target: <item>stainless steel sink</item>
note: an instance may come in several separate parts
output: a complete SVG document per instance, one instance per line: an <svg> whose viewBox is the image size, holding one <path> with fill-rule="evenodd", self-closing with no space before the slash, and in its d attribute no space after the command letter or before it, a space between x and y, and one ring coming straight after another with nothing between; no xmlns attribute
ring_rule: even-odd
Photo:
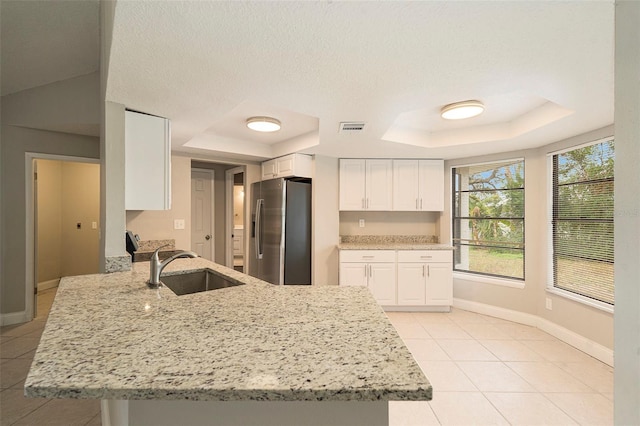
<svg viewBox="0 0 640 426"><path fill-rule="evenodd" d="M219 289L242 285L245 283L230 280L209 270L204 270L175 275L162 276L160 279L162 283L173 291L178 296L183 295Z"/></svg>

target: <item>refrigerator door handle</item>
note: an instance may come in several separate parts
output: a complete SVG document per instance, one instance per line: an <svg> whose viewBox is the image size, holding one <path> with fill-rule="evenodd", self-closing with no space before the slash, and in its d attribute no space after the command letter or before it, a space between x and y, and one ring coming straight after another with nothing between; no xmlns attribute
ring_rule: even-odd
<svg viewBox="0 0 640 426"><path fill-rule="evenodd" d="M263 247L262 240L262 208L264 200L259 198L256 203L256 216L255 221L256 219L255 230L255 243L256 259L263 259L262 245Z"/></svg>

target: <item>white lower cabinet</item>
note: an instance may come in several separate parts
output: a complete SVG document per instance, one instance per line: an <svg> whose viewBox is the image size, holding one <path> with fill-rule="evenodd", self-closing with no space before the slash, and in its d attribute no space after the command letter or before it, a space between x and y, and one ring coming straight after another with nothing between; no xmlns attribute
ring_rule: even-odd
<svg viewBox="0 0 640 426"><path fill-rule="evenodd" d="M339 284L342 286L367 286L376 300L382 305L396 304L396 255L395 251L389 250L349 250L351 251L340 251L340 271Z"/></svg>
<svg viewBox="0 0 640 426"><path fill-rule="evenodd" d="M417 250L413 251L398 251L398 305L452 306L452 257L450 251L430 251Z"/></svg>
<svg viewBox="0 0 640 426"><path fill-rule="evenodd" d="M401 306L422 307L447 307L452 305L452 261L451 250L398 250L397 252L388 250L341 250L340 255L340 285L367 286L378 302L385 307Z"/></svg>

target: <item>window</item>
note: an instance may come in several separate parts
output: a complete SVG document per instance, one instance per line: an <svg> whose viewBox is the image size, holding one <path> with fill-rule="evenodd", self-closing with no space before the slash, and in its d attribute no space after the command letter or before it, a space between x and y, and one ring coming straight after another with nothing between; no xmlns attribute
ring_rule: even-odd
<svg viewBox="0 0 640 426"><path fill-rule="evenodd" d="M454 270L524 280L524 159L518 159L486 164L482 164L452 168L453 195L453 220Z"/></svg>
<svg viewBox="0 0 640 426"><path fill-rule="evenodd" d="M606 140L561 153L553 154L551 159L552 179L551 233L552 247L552 282L554 287L613 305L614 297L614 140Z"/></svg>

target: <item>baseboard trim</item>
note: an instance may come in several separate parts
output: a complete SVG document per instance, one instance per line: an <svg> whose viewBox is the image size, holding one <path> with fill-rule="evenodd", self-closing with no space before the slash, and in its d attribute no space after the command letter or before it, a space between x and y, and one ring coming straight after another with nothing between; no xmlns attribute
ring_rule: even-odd
<svg viewBox="0 0 640 426"><path fill-rule="evenodd" d="M0 326L4 326L22 323L27 322L27 316L26 311L22 311L18 312L15 312L3 314L0 314Z"/></svg>
<svg viewBox="0 0 640 426"><path fill-rule="evenodd" d="M37 285L38 292L39 291L43 291L52 288L58 287L60 281L60 277L56 279L40 282Z"/></svg>
<svg viewBox="0 0 640 426"><path fill-rule="evenodd" d="M511 321L526 325L532 326L544 331L570 345L605 363L610 366L614 366L614 354L612 350L566 328L538 316L472 301L454 298L453 306L465 310Z"/></svg>

